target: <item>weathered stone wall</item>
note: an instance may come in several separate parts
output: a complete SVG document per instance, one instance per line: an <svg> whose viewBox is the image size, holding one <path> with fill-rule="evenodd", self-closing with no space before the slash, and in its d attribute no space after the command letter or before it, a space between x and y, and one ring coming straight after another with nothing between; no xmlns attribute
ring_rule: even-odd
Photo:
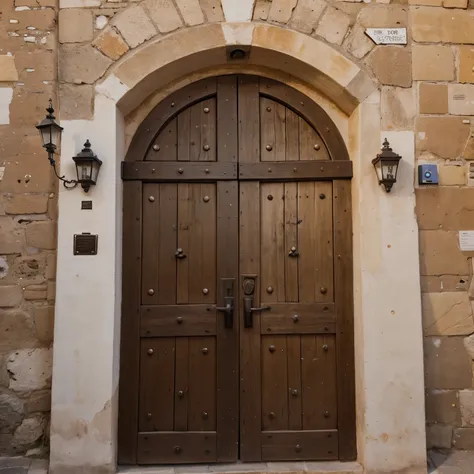
<svg viewBox="0 0 474 474"><path fill-rule="evenodd" d="M473 310L474 288L472 260L473 253L459 251L458 230L474 230L474 194L473 181L469 177L469 166L474 157L474 5L466 0L410 0L414 88L417 92L418 102L415 123L417 159L419 163L438 163L441 185L436 188L417 189L417 212L420 234L421 272L422 296L425 339L426 407L428 447L474 449L474 394L473 385L474 333Z"/></svg>
<svg viewBox="0 0 474 474"><path fill-rule="evenodd" d="M56 189L35 125L44 114L49 98L55 98L56 86L56 0L1 0L0 5L0 456L16 454L44 455L47 449L50 402L54 301L55 295Z"/></svg>
<svg viewBox="0 0 474 474"><path fill-rule="evenodd" d="M262 24L272 24L316 38L343 54L375 80L381 90L382 131L415 131L418 163L429 162L439 164L440 187L417 189L425 340L426 404L429 447L474 448L474 395L473 384L474 336L473 307L474 291L472 254L460 252L457 231L474 229L474 179L469 180L469 162L474 163L474 20L473 0L404 0L357 1L309 0L240 0L232 7L232 0L60 0L59 10L55 0L2 0L0 16L0 387L0 453L25 452L41 444L47 433L55 272L56 186L34 127L43 114L48 97L56 98L56 72L59 68L58 116L63 120L91 120L94 115L94 89L111 68L119 69L124 57L148 42L172 39L175 32L207 23L232 21L232 8L250 8L247 20ZM366 27L409 27L408 46L376 46L364 33ZM59 44L59 61L55 60L57 40Z"/></svg>

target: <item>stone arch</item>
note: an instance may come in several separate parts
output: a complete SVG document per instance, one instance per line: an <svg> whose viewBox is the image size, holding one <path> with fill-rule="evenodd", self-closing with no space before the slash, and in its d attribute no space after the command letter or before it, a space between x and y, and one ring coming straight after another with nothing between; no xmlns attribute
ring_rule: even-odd
<svg viewBox="0 0 474 474"><path fill-rule="evenodd" d="M147 97L155 91L179 79L201 70L217 68L230 64L227 55L228 48L246 46L251 48L249 58L239 62L242 67L256 65L295 76L320 92L349 116L361 102L377 88L377 82L355 62L324 42L299 32L274 25L244 22L241 23L219 23L205 24L180 30L167 36L158 36L126 54L110 68L102 82L96 86L97 91L114 99L122 113L126 115L140 104Z"/></svg>

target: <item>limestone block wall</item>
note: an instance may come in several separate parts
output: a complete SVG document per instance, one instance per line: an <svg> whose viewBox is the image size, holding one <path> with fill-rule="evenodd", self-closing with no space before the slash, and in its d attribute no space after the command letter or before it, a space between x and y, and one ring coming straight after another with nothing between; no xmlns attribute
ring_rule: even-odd
<svg viewBox="0 0 474 474"><path fill-rule="evenodd" d="M412 37L413 82L417 101L415 124L417 158L419 163L438 163L440 176L440 187L417 189L417 211L420 234L421 277L425 343L425 368L427 435L429 447L474 449L474 395L473 384L474 334L473 309L474 290L472 253L460 251L458 231L474 229L474 183L469 176L470 165L474 165L474 56L474 3L463 0L410 0L411 33Z"/></svg>
<svg viewBox="0 0 474 474"><path fill-rule="evenodd" d="M56 188L35 125L44 114L49 98L56 98L56 28L57 6L55 0L1 0L0 5L0 455L26 454L43 456L46 452L49 424L54 302L55 294Z"/></svg>

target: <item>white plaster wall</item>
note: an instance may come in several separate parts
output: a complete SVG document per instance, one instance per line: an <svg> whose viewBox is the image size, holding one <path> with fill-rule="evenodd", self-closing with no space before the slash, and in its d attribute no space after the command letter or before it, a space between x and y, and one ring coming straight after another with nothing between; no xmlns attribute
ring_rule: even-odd
<svg viewBox="0 0 474 474"><path fill-rule="evenodd" d="M123 123L113 100L99 94L95 100L95 116L93 121L63 121L62 161L61 172L70 178L75 176L75 168L71 157L81 149L86 138L90 139L93 149L103 161L97 184L86 195L79 186L73 190L61 189L59 197L57 292L55 318L51 438L51 472L69 472L67 467L75 464L85 466L108 466L114 470L115 458L118 373L120 331L121 245L121 209L122 183L120 177L120 166L123 150ZM73 256L73 234L83 232L99 234L98 256ZM85 198L93 201L93 211L81 211L81 202Z"/></svg>
<svg viewBox="0 0 474 474"><path fill-rule="evenodd" d="M423 357L418 244L418 232L415 214L414 173L414 133L410 131L385 132L380 130L380 93L376 92L360 105L351 119L351 153L354 164L353 189L354 243L357 404L359 457L368 473L426 473ZM397 182L389 194L378 184L371 161L379 151L386 136L395 152L402 155Z"/></svg>

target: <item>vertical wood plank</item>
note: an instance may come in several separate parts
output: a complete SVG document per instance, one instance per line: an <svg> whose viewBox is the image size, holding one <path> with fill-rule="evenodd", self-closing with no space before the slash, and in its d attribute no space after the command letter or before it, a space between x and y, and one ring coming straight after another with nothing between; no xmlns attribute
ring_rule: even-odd
<svg viewBox="0 0 474 474"><path fill-rule="evenodd" d="M189 379L188 402L188 431L215 431L216 427L216 346L214 337L193 337L189 339Z"/></svg>
<svg viewBox="0 0 474 474"><path fill-rule="evenodd" d="M286 151L285 155L286 161L299 161L299 116L294 112L288 108L286 108Z"/></svg>
<svg viewBox="0 0 474 474"><path fill-rule="evenodd" d="M337 375L339 423L338 427L339 441L339 456L341 460L351 460L356 459L355 400L355 377L354 344L353 293L352 226L351 199L351 181L335 181L333 185L334 195L334 225L335 279L335 296L337 316L337 331L336 335L337 357Z"/></svg>
<svg viewBox="0 0 474 474"><path fill-rule="evenodd" d="M313 335L301 335L301 363L302 393L302 426L304 430L317 429L318 425L318 391L317 382L318 378L317 369L317 364L315 359L316 353L316 337Z"/></svg>
<svg viewBox="0 0 474 474"><path fill-rule="evenodd" d="M300 139L300 160L329 160L331 159L326 147L318 133L302 118L300 117L299 121Z"/></svg>
<svg viewBox="0 0 474 474"><path fill-rule="evenodd" d="M159 190L159 210L158 221L159 235L158 248L159 254L158 263L158 304L176 304L176 280L177 264L175 254L177 247L177 184L161 184Z"/></svg>
<svg viewBox="0 0 474 474"><path fill-rule="evenodd" d="M159 258L161 242L160 230L160 184L144 183L143 188L142 209L143 207L143 237L142 250L145 257L142 262L142 304L157 304L160 290L159 285L160 262Z"/></svg>
<svg viewBox="0 0 474 474"><path fill-rule="evenodd" d="M287 336L287 362L288 384L288 430L302 430L302 397L301 374L301 350L300 335Z"/></svg>
<svg viewBox="0 0 474 474"><path fill-rule="evenodd" d="M216 161L216 155L217 151L216 146L216 102L215 97L198 103L190 107L190 128L189 161Z"/></svg>
<svg viewBox="0 0 474 474"><path fill-rule="evenodd" d="M316 335L316 346L319 365L318 370L318 380L320 399L324 420L324 428L332 429L337 428L338 424L337 395L337 369L336 364L337 360L336 345L336 339L334 335Z"/></svg>
<svg viewBox="0 0 474 474"><path fill-rule="evenodd" d="M238 224L239 220L238 209L239 205L238 182L217 182L217 303L224 307L224 296L223 287L220 282L224 278L234 278L234 320L232 329L225 327L223 315L217 313L217 387L218 391L217 402L217 462L232 462L238 459L239 422L239 339L240 317L239 281L238 268L239 263ZM222 76L217 79L217 124L218 150L217 161L222 162L237 162L238 156L237 76Z"/></svg>
<svg viewBox="0 0 474 474"><path fill-rule="evenodd" d="M261 269L261 302L285 302L285 262L287 255L284 246L284 184L280 183L267 183L260 186L261 192L260 202L261 204L261 261L260 265Z"/></svg>
<svg viewBox="0 0 474 474"><path fill-rule="evenodd" d="M315 262L315 269L317 266L318 271L314 273L315 289L315 301L320 302L334 301L334 283L333 278L334 272L333 209L333 191L332 182L325 182L321 181L314 184L315 188L314 217L317 230Z"/></svg>
<svg viewBox="0 0 474 474"><path fill-rule="evenodd" d="M260 97L260 151L261 161L276 161L276 152L275 119L275 109L273 101L267 98Z"/></svg>
<svg viewBox="0 0 474 474"><path fill-rule="evenodd" d="M274 119L275 127L275 157L276 161L285 161L286 157L286 108L284 105L274 102L275 110L275 121Z"/></svg>
<svg viewBox="0 0 474 474"><path fill-rule="evenodd" d="M178 161L190 161L191 157L191 108L189 107L180 112L177 119L177 144L178 142L177 151L177 157Z"/></svg>
<svg viewBox="0 0 474 474"><path fill-rule="evenodd" d="M316 302L333 301L333 264L332 211L332 182L299 182L298 187L298 247L300 254L298 265L299 277L299 292L300 302Z"/></svg>
<svg viewBox="0 0 474 474"><path fill-rule="evenodd" d="M175 338L146 338L141 340L140 386L139 425L139 431L172 431L174 426L174 382L175 354Z"/></svg>
<svg viewBox="0 0 474 474"><path fill-rule="evenodd" d="M284 161L286 153L286 112L285 114L286 107L268 98L260 98L260 142L261 146L260 155L262 161Z"/></svg>
<svg viewBox="0 0 474 474"><path fill-rule="evenodd" d="M191 185L186 183L179 183L177 186L178 201L177 232L177 248L182 249L185 255L189 255L190 239L190 228L192 225L191 218L192 220ZM183 304L189 303L189 257L177 259L177 304Z"/></svg>
<svg viewBox="0 0 474 474"><path fill-rule="evenodd" d="M173 118L160 132L156 138L156 139L150 148L145 159L147 160L160 161L177 161L177 118Z"/></svg>
<svg viewBox="0 0 474 474"><path fill-rule="evenodd" d="M122 380L128 381L119 385L119 402L118 451L119 462L123 464L136 464L137 460L138 404L139 395L140 319L139 314L140 306L141 280L142 218L142 182L123 182L123 248L128 250L123 252L122 281L122 305L120 375Z"/></svg>
<svg viewBox="0 0 474 474"><path fill-rule="evenodd" d="M216 183L205 183L203 184L188 184L189 199L188 249L187 254L188 268L188 303L215 303L216 289Z"/></svg>
<svg viewBox="0 0 474 474"><path fill-rule="evenodd" d="M262 426L263 430L288 430L288 388L287 357L286 336L281 336L263 336L261 346L262 382Z"/></svg>
<svg viewBox="0 0 474 474"><path fill-rule="evenodd" d="M333 336L325 336L303 335L301 339L302 381L302 396L303 430L311 430L328 429L337 427L337 415L335 377L336 372L335 367L335 345ZM328 350L324 350L324 345L328 345Z"/></svg>
<svg viewBox="0 0 474 474"><path fill-rule="evenodd" d="M299 298L300 302L315 302L315 287L319 282L314 280L314 274L318 272L318 268L315 268L315 255L317 251L316 244L317 232L314 205L315 199L315 186L314 182L300 182L298 185L298 243L297 247L300 254L298 264Z"/></svg>
<svg viewBox="0 0 474 474"><path fill-rule="evenodd" d="M260 355L260 313L255 313L253 317L253 328L241 328L241 376L240 387L241 447L240 451L242 460L248 462L261 460L261 378ZM241 275L250 274L258 274L260 265L260 191L258 182L241 182L240 187L240 271ZM257 286L255 290L256 297L254 301L255 306L260 305L259 291L259 280L257 277Z"/></svg>
<svg viewBox="0 0 474 474"><path fill-rule="evenodd" d="M189 379L189 337L180 337L176 339L175 381L175 387L174 394L175 398L174 409L174 431L186 431L188 428L188 413Z"/></svg>
<svg viewBox="0 0 474 474"><path fill-rule="evenodd" d="M238 140L237 95L237 76L222 76L217 78L217 135L218 139L217 148L217 160L220 162L236 162L238 157Z"/></svg>
<svg viewBox="0 0 474 474"><path fill-rule="evenodd" d="M285 291L285 297L283 301L290 302L298 302L299 296L299 288L298 265L299 257L290 257L289 253L292 247L296 247L298 252L298 215L297 208L298 202L297 197L298 187L297 183L284 183L285 194L284 207L284 253Z"/></svg>
<svg viewBox="0 0 474 474"><path fill-rule="evenodd" d="M251 162L255 163L260 161L260 132L259 99L259 87L258 80L250 76L239 76L238 84L239 136L239 162Z"/></svg>
<svg viewBox="0 0 474 474"><path fill-rule="evenodd" d="M237 460L238 453L239 419L239 339L240 317L239 279L238 270L239 260L238 251L239 247L238 242L239 229L238 224L238 182L219 182L217 186L217 282L218 290L217 301L219 305L224 305L224 296L220 282L222 278L234 278L234 320L232 329L224 328L223 314L217 314L217 380L218 392L217 407L218 461L220 462Z"/></svg>

